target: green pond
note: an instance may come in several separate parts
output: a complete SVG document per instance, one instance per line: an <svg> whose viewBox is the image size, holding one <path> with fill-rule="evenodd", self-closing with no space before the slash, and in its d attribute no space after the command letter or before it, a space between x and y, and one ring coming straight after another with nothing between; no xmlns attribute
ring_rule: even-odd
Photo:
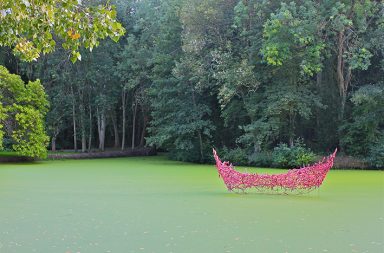
<svg viewBox="0 0 384 253"><path fill-rule="evenodd" d="M47 161L28 164L0 164L0 253L86 253L111 252L124 253L135 252L214 253L218 252L263 253L338 252L384 252L384 171L359 171L331 170L320 189L306 195L291 196L250 193L242 194L227 192L213 165L199 165L170 161L163 156L153 157L121 158L110 159ZM283 170L256 169L251 171L275 173Z"/></svg>

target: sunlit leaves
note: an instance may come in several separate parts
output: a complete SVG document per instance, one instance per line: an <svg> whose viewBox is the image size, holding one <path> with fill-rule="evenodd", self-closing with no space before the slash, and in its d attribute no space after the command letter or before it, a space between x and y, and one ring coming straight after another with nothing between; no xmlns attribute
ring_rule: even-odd
<svg viewBox="0 0 384 253"><path fill-rule="evenodd" d="M46 97L44 89L39 80L25 84L19 75L9 74L8 70L0 65L0 96L1 100L0 105L0 148L2 148L2 140L5 134L12 139L13 144L12 149L24 156L44 158L47 154L46 147L48 143L48 137L45 133L44 119L47 112L49 104ZM4 131L4 126L7 126L6 131Z"/></svg>
<svg viewBox="0 0 384 253"><path fill-rule="evenodd" d="M356 48L352 51L354 52L350 52L350 65L351 69L358 69L367 70L370 65L370 60L372 56L373 56L371 52L365 48Z"/></svg>
<svg viewBox="0 0 384 253"><path fill-rule="evenodd" d="M80 38L81 37L79 33L75 31L71 30L70 29L67 33L69 37L73 40L76 40Z"/></svg>
<svg viewBox="0 0 384 253"><path fill-rule="evenodd" d="M281 66L288 62L298 62L297 67L300 67L302 75L312 76L321 70L322 66L321 61L322 52L325 47L321 37L318 36L320 28L320 25L317 19L318 14L314 6L309 3L302 6L298 6L293 2L289 4L282 3L280 8L276 12L271 14L270 18L265 22L263 32L264 42L261 51L263 58L267 64L275 66Z"/></svg>
<svg viewBox="0 0 384 253"><path fill-rule="evenodd" d="M81 59L79 55L79 50L82 46L91 50L98 45L100 40L109 37L116 42L126 31L116 20L116 11L114 7L108 4L95 6L87 6L76 0L37 0L33 1L23 0L6 0L0 2L0 46L7 46L12 48L15 55L26 61L32 61L37 59L43 54L50 53L55 49L56 41L62 41L62 46L72 54L71 60L74 62Z"/></svg>
<svg viewBox="0 0 384 253"><path fill-rule="evenodd" d="M246 59L239 61L236 59L232 58L230 53L223 53L215 50L212 54L215 63L214 68L215 66L216 71L213 76L217 79L220 85L218 95L219 102L221 106L221 109L223 109L232 101L234 97L242 98L249 93L255 92L259 88L260 82L256 78L254 71L254 68Z"/></svg>

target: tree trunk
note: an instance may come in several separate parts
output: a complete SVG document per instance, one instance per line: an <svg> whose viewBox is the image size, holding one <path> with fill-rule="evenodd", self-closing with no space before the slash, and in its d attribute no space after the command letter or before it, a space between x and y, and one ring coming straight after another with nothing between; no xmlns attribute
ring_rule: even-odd
<svg viewBox="0 0 384 253"><path fill-rule="evenodd" d="M135 136L136 120L137 108L137 104L138 104L136 100L133 101L135 101L134 104L133 116L132 131L132 142L131 149L134 149L135 145Z"/></svg>
<svg viewBox="0 0 384 253"><path fill-rule="evenodd" d="M82 131L82 152L86 152L87 148L86 141L86 137L85 132Z"/></svg>
<svg viewBox="0 0 384 253"><path fill-rule="evenodd" d="M84 105L83 94L79 92L80 102L80 120L81 134L82 153L86 152L86 137L85 120L85 110Z"/></svg>
<svg viewBox="0 0 384 253"><path fill-rule="evenodd" d="M73 86L71 85L72 104L72 108L73 124L73 130L74 146L74 151L77 151L77 136L76 119L76 111L75 102L75 98L73 90Z"/></svg>
<svg viewBox="0 0 384 253"><path fill-rule="evenodd" d="M255 142L254 145L254 153L256 154L260 152L261 150L261 143L259 142Z"/></svg>
<svg viewBox="0 0 384 253"><path fill-rule="evenodd" d="M292 135L290 135L289 138L289 147L291 147L291 149L294 145L294 139Z"/></svg>
<svg viewBox="0 0 384 253"><path fill-rule="evenodd" d="M122 95L122 137L121 150L124 150L125 146L126 127L126 92L123 88Z"/></svg>
<svg viewBox="0 0 384 253"><path fill-rule="evenodd" d="M100 147L100 142L101 126L101 120L99 110L97 107L97 126L99 141L99 149Z"/></svg>
<svg viewBox="0 0 384 253"><path fill-rule="evenodd" d="M292 147L294 146L295 128L296 113L294 111L290 111L289 116L289 146Z"/></svg>
<svg viewBox="0 0 384 253"><path fill-rule="evenodd" d="M103 111L103 114L101 116L101 146L100 148L103 152L105 149L105 137L106 125L106 121L105 114Z"/></svg>
<svg viewBox="0 0 384 253"><path fill-rule="evenodd" d="M98 113L97 120L98 118L98 126L99 144L99 149L102 151L106 150L105 149L105 135L106 125L105 112L103 111L100 113ZM98 111L99 112L99 109Z"/></svg>
<svg viewBox="0 0 384 253"><path fill-rule="evenodd" d="M200 148L200 162L203 162L203 156L204 158L203 149L203 144L201 132L199 129L198 133Z"/></svg>
<svg viewBox="0 0 384 253"><path fill-rule="evenodd" d="M91 142L92 144L92 109L90 105L89 107L89 132L88 147L88 151L90 152L92 147Z"/></svg>
<svg viewBox="0 0 384 253"><path fill-rule="evenodd" d="M200 162L203 162L203 156L204 158L203 149L203 144L202 135L200 130L197 131L198 135L200 150ZM196 103L195 94L194 90L192 90L192 98L194 109L196 110L197 107Z"/></svg>
<svg viewBox="0 0 384 253"><path fill-rule="evenodd" d="M53 135L51 141L51 149L52 151L56 151L56 143L57 137L60 131L58 126L57 125L53 133Z"/></svg>
<svg viewBox="0 0 384 253"><path fill-rule="evenodd" d="M347 97L347 93L351 79L351 71L350 67L346 67L345 60L344 62L343 56L345 49L345 37L344 30L343 30L339 32L338 37L338 41L337 66L337 77L340 99L340 103L339 120L342 120L344 118L345 106Z"/></svg>
<svg viewBox="0 0 384 253"><path fill-rule="evenodd" d="M51 149L54 153L56 150L56 136L54 136L53 138L52 136L51 143Z"/></svg>
<svg viewBox="0 0 384 253"><path fill-rule="evenodd" d="M146 110L143 109L142 111L143 113L143 123L141 135L140 141L140 145L138 146L143 147L145 144L145 139L146 129L148 121L148 117L146 113Z"/></svg>
<svg viewBox="0 0 384 253"><path fill-rule="evenodd" d="M322 71L321 71L317 73L316 79L316 83L317 93L320 94L322 81ZM320 129L320 118L321 112L319 108L317 106L316 108L316 125L317 129Z"/></svg>
<svg viewBox="0 0 384 253"><path fill-rule="evenodd" d="M117 148L120 146L120 138L119 136L117 123L116 112L114 112L112 116L112 120L114 133L114 147Z"/></svg>
<svg viewBox="0 0 384 253"><path fill-rule="evenodd" d="M106 124L106 120L104 112L101 116L101 133L100 138L101 136L100 140L101 146L100 144L100 148L103 152L105 149L105 138Z"/></svg>
<svg viewBox="0 0 384 253"><path fill-rule="evenodd" d="M344 93L342 94L341 101L341 111L340 120L343 120L344 118L345 111L345 107L347 99L349 85L351 80L352 72L351 74L351 70L348 66L345 76L346 75L344 83Z"/></svg>

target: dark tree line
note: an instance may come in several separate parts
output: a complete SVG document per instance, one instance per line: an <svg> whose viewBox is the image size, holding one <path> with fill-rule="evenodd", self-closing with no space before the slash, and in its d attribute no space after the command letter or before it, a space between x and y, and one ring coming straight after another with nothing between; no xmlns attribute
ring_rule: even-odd
<svg viewBox="0 0 384 253"><path fill-rule="evenodd" d="M384 70L384 17L383 4L379 1L344 1L328 0L324 1L188 0L144 0L140 1L115 1L119 19L127 31L126 36L117 43L104 41L91 52L83 50L81 60L72 65L65 50L57 50L52 54L43 56L34 63L21 63L12 57L6 49L2 49L2 62L12 71L23 75L25 79L41 79L51 102L47 123L52 148L73 148L83 151L113 147L121 149L149 145L167 150L174 159L203 162L210 156L212 146L229 150L239 150L250 157L270 151L281 142L291 146L303 142L313 150L322 153L338 147L347 154L369 158L374 165L383 166L384 136Z"/></svg>

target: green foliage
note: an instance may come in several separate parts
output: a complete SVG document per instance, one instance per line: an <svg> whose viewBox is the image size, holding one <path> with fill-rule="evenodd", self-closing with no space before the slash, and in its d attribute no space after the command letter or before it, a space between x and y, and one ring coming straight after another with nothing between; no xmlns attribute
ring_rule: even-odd
<svg viewBox="0 0 384 253"><path fill-rule="evenodd" d="M312 1L305 1L298 7L294 1L288 4L283 2L280 7L276 12L271 14L270 19L268 19L264 25L263 35L264 39L263 47L261 50L264 60L270 65L277 66L282 66L283 64L294 63L296 67L301 69L300 74L312 76L322 69L321 55L325 45L318 36L318 19L319 15L315 5Z"/></svg>
<svg viewBox="0 0 384 253"><path fill-rule="evenodd" d="M176 65L173 72L174 76L173 80L168 80L165 82L158 81L156 86L151 91L153 109L151 126L149 130L152 136L146 139L150 145L154 145L174 150L182 150L186 153L194 153L197 149L199 153L198 157L193 157L194 161L202 161L204 157L203 147L207 142L211 136L211 132L214 128L209 119L211 112L209 108L204 102L201 92L198 88L198 77L194 76L197 66L189 59L184 59Z"/></svg>
<svg viewBox="0 0 384 253"><path fill-rule="evenodd" d="M248 156L246 150L239 147L233 148L235 149L230 149L224 146L223 148L219 153L222 160L229 161L235 165L244 165L249 164L248 161Z"/></svg>
<svg viewBox="0 0 384 253"><path fill-rule="evenodd" d="M350 61L351 61L350 66L351 64L351 69L358 69L367 70L370 65L370 60L373 55L372 53L365 48L357 48L359 49L355 49L355 51L352 55Z"/></svg>
<svg viewBox="0 0 384 253"><path fill-rule="evenodd" d="M369 34L375 34L374 28L380 29L380 19L382 19L382 15L383 3L379 1L364 0L356 2L348 1L343 2L335 1L331 9L325 14L329 20L328 24L325 27L328 34L335 35L342 33L347 35L343 44L348 45L343 50L343 58L347 65L352 70L360 69L366 71L371 64L372 52L377 45L376 41L380 35L371 37L371 39ZM339 48L333 45L329 45L330 48L336 52ZM326 43L332 42L332 40L327 40ZM377 23L372 26L371 22Z"/></svg>
<svg viewBox="0 0 384 253"><path fill-rule="evenodd" d="M2 103L0 114L0 128L1 132L0 137L4 137L4 133L12 138L13 143L12 147L18 154L33 157L45 158L47 154L46 145L47 147L48 138L45 133L44 120L49 105L44 90L39 80L25 84L18 75L9 74L8 70L0 65L0 95Z"/></svg>
<svg viewBox="0 0 384 253"><path fill-rule="evenodd" d="M375 144L371 145L368 156L366 160L370 163L370 165L376 168L384 168L384 137L382 136Z"/></svg>
<svg viewBox="0 0 384 253"><path fill-rule="evenodd" d="M230 52L226 53L215 51L212 54L214 62L216 63L214 76L219 82L218 99L222 109L234 99L239 98L243 98L249 93L256 92L260 84L256 77L254 72L254 68L246 59L239 61L237 59L233 59Z"/></svg>
<svg viewBox="0 0 384 253"><path fill-rule="evenodd" d="M255 166L262 167L271 167L273 163L272 155L271 152L257 152L259 153L254 153L252 154L248 157L249 161L249 163Z"/></svg>
<svg viewBox="0 0 384 253"><path fill-rule="evenodd" d="M264 96L259 102L255 99L251 100L246 100L246 107L250 115L257 119L253 121L249 124L241 127L245 133L239 137L238 141L244 144L258 147L256 148L266 147L278 138L292 142L295 136L298 119L309 120L312 115L314 110L320 108L324 107L318 97L305 86L288 86L283 83L279 83L266 88Z"/></svg>
<svg viewBox="0 0 384 253"><path fill-rule="evenodd" d="M341 144L347 154L359 156L368 156L369 148L377 145L375 145L384 133L384 98L383 100L384 92L384 86L382 85L369 85L363 86L352 95L351 102L353 103L351 119L343 124L340 130L343 134L341 140Z"/></svg>
<svg viewBox="0 0 384 253"><path fill-rule="evenodd" d="M4 131L3 129L4 127L2 123L3 121L4 123L7 117L6 110L3 105L3 96L0 92L0 150L3 150L3 145Z"/></svg>
<svg viewBox="0 0 384 253"><path fill-rule="evenodd" d="M34 157L45 158L47 154L47 150L46 147L48 143L48 137L45 132L42 112L33 108L19 105L15 105L13 109L9 112L15 113L15 122L19 127L13 131L12 136L14 143L12 147L18 154L30 157Z"/></svg>
<svg viewBox="0 0 384 253"><path fill-rule="evenodd" d="M0 20L1 24L0 41L0 46L7 46L12 48L15 55L26 61L30 61L38 59L41 53L45 54L54 51L56 43L60 40L62 47L71 53L71 62L81 60L80 47L90 48L90 50L99 45L99 40L108 37L115 41L124 34L125 30L120 23L116 22L116 11L114 7L108 4L95 6L88 6L81 1L77 0L34 0L36 1L25 0L21 1L6 0L0 2Z"/></svg>
<svg viewBox="0 0 384 253"><path fill-rule="evenodd" d="M282 143L275 147L272 154L273 162L274 166L281 167L286 167L291 168L304 166L309 164L315 161L315 155L310 149L306 148L300 139L295 142L294 146L290 147L286 144Z"/></svg>
<svg viewBox="0 0 384 253"><path fill-rule="evenodd" d="M211 163L213 162L213 158L211 154L212 152L212 146L207 144L204 144L202 150L203 148L203 155L201 155L200 146L198 145L200 145L197 139L196 139L192 141L192 145L194 145L194 148L188 149L183 149L176 147L173 145L166 146L167 148L168 153L168 157L173 160L188 162L201 163Z"/></svg>
<svg viewBox="0 0 384 253"><path fill-rule="evenodd" d="M80 141L91 149L101 142L97 137L104 131L107 146L132 130L132 143L136 140L169 151L171 158L192 161L206 161L212 145L219 148L226 146L236 160L257 165L270 166L272 157L269 153L276 143L284 142L292 146L299 135L311 149L321 152L335 146L339 146L351 155L368 157L373 146L377 145L383 128L380 95L375 95L383 76L384 34L383 3L369 0L355 1L323 1L303 0L297 1L219 0L156 0L134 1L113 0L117 13L109 4L98 7L72 0L49 1L16 1L12 7L8 1L0 3L1 25L0 38L11 39L16 36L8 29L16 17L20 17L19 34L13 44L0 48L0 59L12 73L20 73L24 80L40 79L45 86L51 105L46 124L53 140L57 135L57 145L67 149ZM42 31L36 35L28 32L37 27L37 21L32 17L30 24L24 20L32 10L35 18L46 17L52 8L59 12L51 26L47 27L48 18L41 20ZM118 43L103 42L91 54L79 47L93 48L104 37L121 35L124 28L130 34ZM19 63L8 47L26 51L22 59L33 59L38 52L41 56L35 64ZM10 147L15 143L5 124L0 133L4 138L3 146ZM57 42L64 44L54 53L44 56L54 48L37 46ZM372 84L370 90L356 95L349 101L351 91L356 91L367 84ZM5 103L1 99L0 118L8 117L4 110ZM72 52L72 60L83 59L79 64L70 64L68 54ZM114 27L116 16L123 22L124 27ZM21 7L18 15L12 8ZM43 7L37 10L36 6L42 3ZM250 157L244 158L243 151ZM104 3L98 0L94 4Z"/></svg>

